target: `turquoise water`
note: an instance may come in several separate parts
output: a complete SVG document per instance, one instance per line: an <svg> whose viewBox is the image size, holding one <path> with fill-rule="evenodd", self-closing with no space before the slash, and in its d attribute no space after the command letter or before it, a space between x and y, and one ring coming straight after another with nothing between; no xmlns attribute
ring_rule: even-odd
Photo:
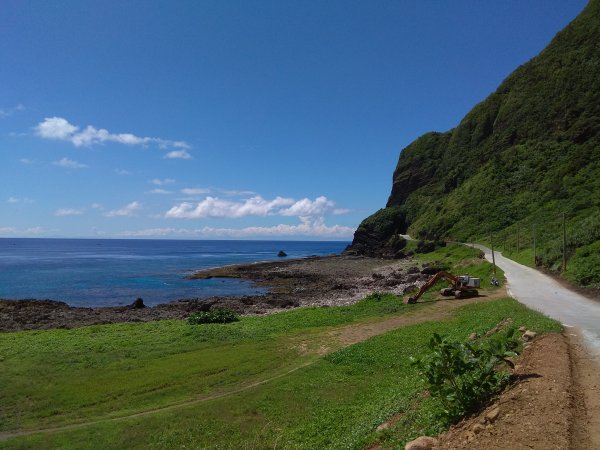
<svg viewBox="0 0 600 450"><path fill-rule="evenodd" d="M237 263L248 263L257 261L276 260L278 251L283 250L292 258L340 253L349 242L271 241L209 241L141 240L64 239L0 239L0 298L17 299L28 298L60 300L74 306L114 306L128 304L140 296L148 306L184 298L201 298L219 295L242 295L257 294L263 291L242 280L221 279L201 280L186 280L186 276L197 270Z"/></svg>

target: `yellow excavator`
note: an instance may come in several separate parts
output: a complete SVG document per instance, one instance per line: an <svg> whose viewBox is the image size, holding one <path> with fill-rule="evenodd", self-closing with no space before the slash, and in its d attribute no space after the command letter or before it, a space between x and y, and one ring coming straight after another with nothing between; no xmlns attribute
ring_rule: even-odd
<svg viewBox="0 0 600 450"><path fill-rule="evenodd" d="M407 304L415 304L419 298L438 281L444 277L451 285L451 287L441 289L440 294L446 296L453 296L458 299L478 296L478 292L477 289L480 288L480 279L466 275L456 276L447 272L442 271L438 272L420 288L416 295L405 298L404 303Z"/></svg>

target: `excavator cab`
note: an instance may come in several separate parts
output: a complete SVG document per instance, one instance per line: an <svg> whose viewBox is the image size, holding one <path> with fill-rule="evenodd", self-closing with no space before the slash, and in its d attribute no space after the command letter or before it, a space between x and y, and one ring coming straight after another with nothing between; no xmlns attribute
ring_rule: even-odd
<svg viewBox="0 0 600 450"><path fill-rule="evenodd" d="M460 285L467 288L480 288L480 284L481 280L479 278L475 278L468 275L462 275L458 277L458 278Z"/></svg>

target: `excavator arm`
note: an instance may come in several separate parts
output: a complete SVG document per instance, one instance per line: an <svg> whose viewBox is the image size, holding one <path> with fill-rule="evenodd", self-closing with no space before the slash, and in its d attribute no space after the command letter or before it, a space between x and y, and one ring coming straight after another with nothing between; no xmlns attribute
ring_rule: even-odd
<svg viewBox="0 0 600 450"><path fill-rule="evenodd" d="M453 288L456 288L459 284L459 278L449 273L441 271L434 274L430 280L422 286L414 297L409 297L405 299L404 303L411 304L416 303L419 298L428 290L437 283L440 279L444 278L449 281Z"/></svg>

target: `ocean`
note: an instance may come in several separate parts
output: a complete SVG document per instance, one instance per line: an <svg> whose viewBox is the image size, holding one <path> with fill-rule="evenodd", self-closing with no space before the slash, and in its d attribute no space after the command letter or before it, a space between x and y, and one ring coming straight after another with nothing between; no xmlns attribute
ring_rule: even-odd
<svg viewBox="0 0 600 450"><path fill-rule="evenodd" d="M89 307L128 305L140 296L145 304L151 306L183 298L201 298L213 296L240 296L265 292L246 281L233 279L187 280L186 276L198 270L232 264L283 259L276 256L281 249L289 256L285 259L319 255L339 254L350 243L335 241L234 241L83 239L22 239L0 238L0 299L49 299L63 301L73 306Z"/></svg>

